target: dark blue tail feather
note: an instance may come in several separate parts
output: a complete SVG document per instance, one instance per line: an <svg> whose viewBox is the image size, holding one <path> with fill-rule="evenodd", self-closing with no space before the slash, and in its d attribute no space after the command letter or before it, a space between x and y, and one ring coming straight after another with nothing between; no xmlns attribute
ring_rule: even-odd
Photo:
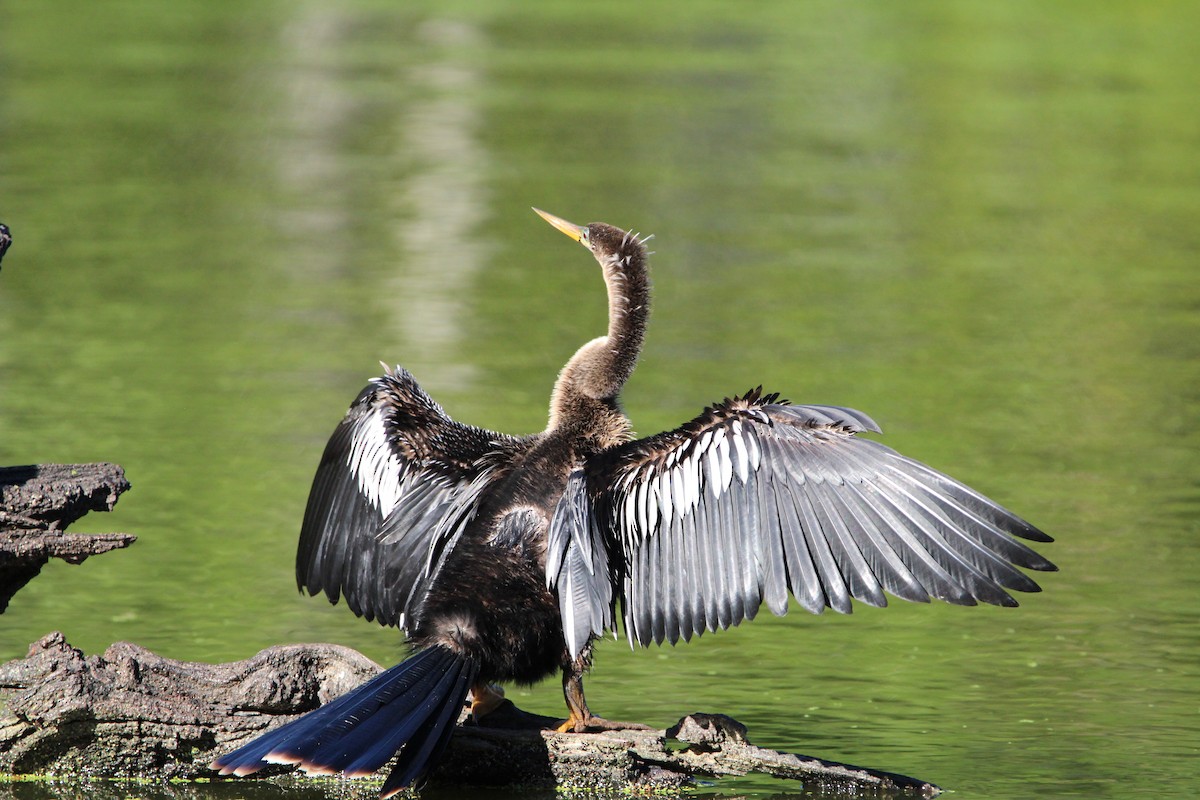
<svg viewBox="0 0 1200 800"><path fill-rule="evenodd" d="M405 788L411 786L420 787L428 772L428 766L436 760L444 750L453 731L458 711L444 705L426 720L401 753L394 768L381 789L381 798L388 798ZM453 691L465 697L474 677L464 672L458 678Z"/></svg>
<svg viewBox="0 0 1200 800"><path fill-rule="evenodd" d="M477 671L474 663L450 651L435 647L422 651L334 701L213 761L211 766L224 774L248 775L271 763L298 763L304 770L320 772L346 771L352 774L370 773L382 766L403 746L402 756L384 788L385 797L422 780L449 740L456 719Z"/></svg>
<svg viewBox="0 0 1200 800"><path fill-rule="evenodd" d="M394 755L400 743L409 742L428 716L454 693L450 691L458 671L453 669L442 674L434 686L408 693L383 706L373 715L357 720L355 725L338 738L327 741L313 751L305 760L328 768L353 774L367 774L379 769ZM461 708L461 696L454 712Z"/></svg>

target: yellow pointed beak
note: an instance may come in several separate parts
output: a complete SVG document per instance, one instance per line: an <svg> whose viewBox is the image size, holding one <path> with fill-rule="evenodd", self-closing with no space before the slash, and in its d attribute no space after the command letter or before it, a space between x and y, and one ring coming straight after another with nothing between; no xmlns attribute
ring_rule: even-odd
<svg viewBox="0 0 1200 800"><path fill-rule="evenodd" d="M576 225L559 217L553 215L534 207L533 210L540 216L554 227L576 241L581 242L587 231L586 227Z"/></svg>

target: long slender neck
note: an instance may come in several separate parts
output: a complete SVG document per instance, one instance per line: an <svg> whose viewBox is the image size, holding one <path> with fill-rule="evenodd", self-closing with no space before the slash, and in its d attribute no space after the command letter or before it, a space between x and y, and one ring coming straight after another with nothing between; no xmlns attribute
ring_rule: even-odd
<svg viewBox="0 0 1200 800"><path fill-rule="evenodd" d="M592 340L579 349L562 370L556 384L551 405L550 430L572 423L593 424L592 417L602 409L617 412L616 400L624 384L632 374L642 347L649 313L649 279L645 247L634 236L626 235L621 249L600 259L608 292L609 322L607 335Z"/></svg>
<svg viewBox="0 0 1200 800"><path fill-rule="evenodd" d="M590 396L598 398L615 398L633 372L642 348L649 314L649 280L644 249L639 245L627 254L614 256L612 261L604 266L604 275L608 293L609 323L607 336L601 338L606 343L602 351L593 356L586 373L586 385L580 389Z"/></svg>

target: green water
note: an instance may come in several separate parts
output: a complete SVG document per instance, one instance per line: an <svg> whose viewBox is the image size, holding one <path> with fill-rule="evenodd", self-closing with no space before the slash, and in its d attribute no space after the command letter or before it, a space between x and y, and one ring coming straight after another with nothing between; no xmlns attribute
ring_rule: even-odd
<svg viewBox="0 0 1200 800"><path fill-rule="evenodd" d="M541 430L555 370L605 323L602 286L592 261L527 210L532 204L581 222L598 219L654 233L656 304L645 356L625 398L642 433L674 426L710 402L760 383L796 400L858 406L884 425L887 443L970 482L1056 535L1044 551L1063 568L1017 610L906 605L812 618L799 610L679 647L634 652L618 641L601 646L588 695L598 713L664 725L693 710L723 711L746 722L756 743L923 777L968 798L1192 796L1200 741L1200 223L1200 6L1188 3L454 3L49 3L9 0L0 13L0 213L16 238L0 272L0 464L109 460L123 464L134 487L111 514L85 517L75 530L135 532L135 547L75 566L53 563L0 615L0 660L55 628L90 654L128 639L180 660L236 660L281 641L335 641L389 663L400 654L398 636L294 590L291 560L308 483L326 437L381 359L405 364L455 418L511 433ZM558 714L559 688L555 682L509 693L529 709ZM199 789L199 797L261 796L247 786ZM752 780L733 788L762 793L797 788Z"/></svg>

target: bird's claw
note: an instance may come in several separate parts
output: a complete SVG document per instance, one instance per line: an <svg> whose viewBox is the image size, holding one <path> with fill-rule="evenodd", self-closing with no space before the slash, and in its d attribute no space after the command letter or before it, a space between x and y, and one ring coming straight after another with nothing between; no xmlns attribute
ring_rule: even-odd
<svg viewBox="0 0 1200 800"><path fill-rule="evenodd" d="M594 733L606 731L631 730L655 730L651 726L635 722L613 721L592 715L581 718L572 716L562 722L555 730L560 733Z"/></svg>

